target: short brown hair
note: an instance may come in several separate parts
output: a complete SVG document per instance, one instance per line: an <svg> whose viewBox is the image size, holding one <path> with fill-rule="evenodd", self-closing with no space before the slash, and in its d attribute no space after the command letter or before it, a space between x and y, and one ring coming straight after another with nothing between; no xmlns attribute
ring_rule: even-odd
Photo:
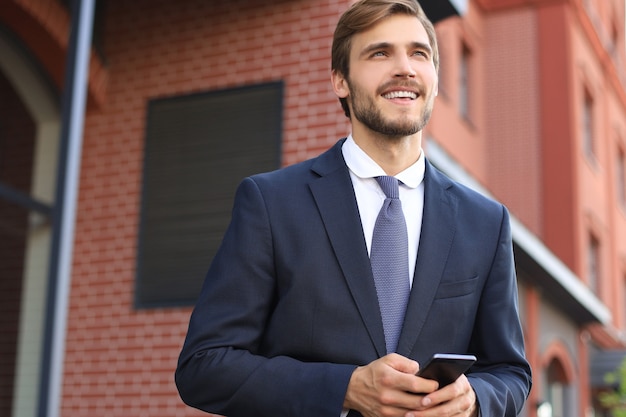
<svg viewBox="0 0 626 417"><path fill-rule="evenodd" d="M334 32L331 55L331 70L336 71L347 79L349 74L349 60L352 38L355 34L365 31L384 19L397 14L402 14L414 16L420 21L427 33L432 51L435 70L439 70L439 55L435 30L432 23L425 14L419 3L415 0L360 0L352 5L340 18ZM340 98L341 105L347 117L351 117L346 98Z"/></svg>

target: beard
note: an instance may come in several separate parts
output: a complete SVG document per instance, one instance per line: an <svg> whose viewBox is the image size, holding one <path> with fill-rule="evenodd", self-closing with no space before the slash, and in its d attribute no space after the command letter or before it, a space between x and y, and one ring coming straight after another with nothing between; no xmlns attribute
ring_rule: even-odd
<svg viewBox="0 0 626 417"><path fill-rule="evenodd" d="M425 105L419 117L415 118L406 113L394 121L384 117L379 107L376 106L374 100L353 83L348 82L348 86L350 90L350 94L347 98L350 104L352 116L371 130L387 137L403 137L410 136L422 130L428 122L431 116L433 108L432 98L428 97L425 100ZM421 98L425 96L423 88L419 88ZM378 90L383 91L390 85L385 85Z"/></svg>

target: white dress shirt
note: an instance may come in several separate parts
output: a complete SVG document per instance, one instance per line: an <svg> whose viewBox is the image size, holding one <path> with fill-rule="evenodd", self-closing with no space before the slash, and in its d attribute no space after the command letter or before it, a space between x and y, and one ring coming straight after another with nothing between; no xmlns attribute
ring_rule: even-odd
<svg viewBox="0 0 626 417"><path fill-rule="evenodd" d="M362 225L368 251L370 254L374 226L379 212L386 197L375 178L378 176L387 175L381 167L359 147L350 134L343 145L342 150L343 156L349 169L356 197ZM412 286L421 230L424 198L424 186L423 182L425 169L424 153L422 149L419 159L412 165L395 176L401 183L399 189L399 197L401 201L407 227L408 237L408 245L409 279Z"/></svg>

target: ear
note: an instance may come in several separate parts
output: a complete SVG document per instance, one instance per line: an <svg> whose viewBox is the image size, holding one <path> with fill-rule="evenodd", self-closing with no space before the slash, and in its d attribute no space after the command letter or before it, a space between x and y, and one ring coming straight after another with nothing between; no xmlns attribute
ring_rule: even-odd
<svg viewBox="0 0 626 417"><path fill-rule="evenodd" d="M340 98L346 98L349 94L348 82L343 75L336 70L332 70L331 75L331 81L335 94Z"/></svg>

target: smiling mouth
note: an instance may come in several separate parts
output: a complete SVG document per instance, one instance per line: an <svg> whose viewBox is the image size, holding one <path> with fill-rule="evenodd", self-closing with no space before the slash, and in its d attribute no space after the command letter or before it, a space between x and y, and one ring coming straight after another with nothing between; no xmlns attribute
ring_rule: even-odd
<svg viewBox="0 0 626 417"><path fill-rule="evenodd" d="M382 95L383 98L387 99L391 99L400 98L413 100L417 99L418 95L417 93L409 91L394 91Z"/></svg>

